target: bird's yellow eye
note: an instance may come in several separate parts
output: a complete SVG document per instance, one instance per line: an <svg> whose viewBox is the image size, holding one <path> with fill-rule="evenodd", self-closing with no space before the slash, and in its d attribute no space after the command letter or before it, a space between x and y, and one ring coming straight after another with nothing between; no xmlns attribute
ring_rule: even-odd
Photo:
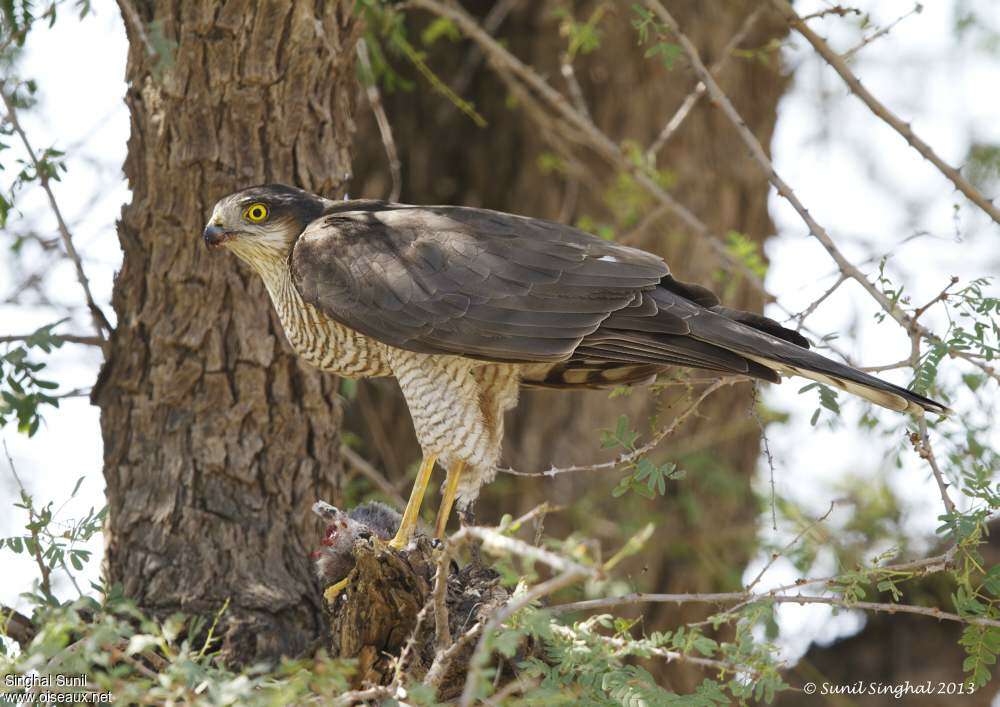
<svg viewBox="0 0 1000 707"><path fill-rule="evenodd" d="M265 204L257 202L250 205L246 208L243 215L246 220L255 223L262 223L268 218L269 212L267 207Z"/></svg>

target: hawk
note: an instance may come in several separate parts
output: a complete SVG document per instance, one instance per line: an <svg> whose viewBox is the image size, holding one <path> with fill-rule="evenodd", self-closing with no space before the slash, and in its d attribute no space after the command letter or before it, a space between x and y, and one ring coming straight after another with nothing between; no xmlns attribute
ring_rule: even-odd
<svg viewBox="0 0 1000 707"><path fill-rule="evenodd" d="M292 348L306 361L325 371L351 378L390 376L398 379L424 455L399 527L390 544L399 549L409 543L435 462L448 471L434 530L442 538L453 503L464 510L495 475L501 449L504 413L516 405L521 385L562 389L610 387L648 382L672 365L780 382L780 375L798 375L830 385L896 411L947 413L947 408L937 402L812 352L805 337L761 315L727 308L708 289L676 280L661 257L605 240L563 224L483 209L452 206L415 206L372 200L333 201L293 187L275 184L247 188L218 201L202 236L209 249L228 248L262 277Z"/></svg>

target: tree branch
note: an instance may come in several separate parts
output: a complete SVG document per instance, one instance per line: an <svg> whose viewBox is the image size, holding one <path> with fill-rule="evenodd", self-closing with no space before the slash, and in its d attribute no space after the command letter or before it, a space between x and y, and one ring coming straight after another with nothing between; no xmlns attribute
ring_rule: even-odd
<svg viewBox="0 0 1000 707"><path fill-rule="evenodd" d="M700 100L705 94L707 90L704 81L699 81L692 92L685 98L682 104L668 121L659 135L646 151L646 158L651 161L655 160L657 155L676 132ZM721 55L711 66L710 71L713 76L719 76L729 61L737 47L744 41L763 11L762 5L747 15L738 31L734 34L723 50Z"/></svg>
<svg viewBox="0 0 1000 707"><path fill-rule="evenodd" d="M52 189L46 168L43 167L18 119L14 102L4 89L0 88L0 93L7 112L6 119L17 134L34 168L40 184L47 196L50 207L57 221L58 229L67 255L73 263L78 281L84 292L86 302L91 314L97 338L103 342L106 338L105 332L111 333L113 329L102 311L95 301L89 286L89 281L83 269L81 258L74 245L70 231L63 217Z"/></svg>
<svg viewBox="0 0 1000 707"><path fill-rule="evenodd" d="M474 18L459 7L446 5L438 0L410 0L408 6L420 8L453 21L464 34L481 46L493 68L502 76L509 75L524 83L560 117L576 130L593 150L617 169L629 174L657 201L665 206L697 236L703 238L725 263L738 272L770 301L775 298L766 292L762 279L741 260L730 253L724 239L713 233L705 223L658 184L643 167L630 160L614 142L583 115L561 94L550 86L546 80L501 45L478 25Z"/></svg>
<svg viewBox="0 0 1000 707"><path fill-rule="evenodd" d="M730 376L718 379L702 392L692 404L672 420L670 424L658 430L648 442L640 447L631 451L622 453L612 460L606 462L587 465L576 465L559 468L554 467L542 472L523 472L508 468L502 468L498 471L515 476L528 477L552 477L563 474L590 471L603 471L615 469L623 465L635 462L653 450L662 440L671 435L686 421L711 394L724 387L751 380L745 376Z"/></svg>
<svg viewBox="0 0 1000 707"><path fill-rule="evenodd" d="M781 604L823 604L883 613L910 613L965 624L1000 627L1000 620L975 617L965 617L933 607L925 607L905 604L853 601L833 596L798 595L765 593L753 594L734 592L710 594L650 594L638 593L607 598L582 601L549 607L548 611L558 614L573 611L593 610L644 603L709 603L716 604L738 602L749 604L760 601Z"/></svg>
<svg viewBox="0 0 1000 707"><path fill-rule="evenodd" d="M1000 210L978 190L955 168L945 162L928 144L915 134L910 125L899 118L869 92L848 66L844 58L836 52L800 18L787 0L771 0L772 4L793 29L804 37L822 57L841 77L850 89L873 113L897 132L918 152L929 161L960 191L971 201L991 217L993 221L1000 225Z"/></svg>
<svg viewBox="0 0 1000 707"><path fill-rule="evenodd" d="M401 165L390 122L385 111L378 85L373 72L365 39L361 39L357 42L356 51L359 63L365 75L364 86L369 105L374 115L383 144L387 159L390 173L392 186L388 200L394 202L399 200L402 186Z"/></svg>
<svg viewBox="0 0 1000 707"><path fill-rule="evenodd" d="M103 344L104 340L98 337L92 336L72 334L55 334L51 337L69 343L101 347ZM10 335L0 336L0 343L9 343L25 341L33 337L33 334L23 334L19 335Z"/></svg>
<svg viewBox="0 0 1000 707"><path fill-rule="evenodd" d="M881 37L886 35L899 24L906 19L914 14L922 13L923 7L919 2L912 9L892 22L888 25L879 29L871 34L863 38L861 42L841 55L845 62L851 60L856 53ZM806 20L808 16L801 19Z"/></svg>
<svg viewBox="0 0 1000 707"><path fill-rule="evenodd" d="M807 226L811 234L821 243L843 274L859 283L888 314L909 332L917 333L936 344L944 344L942 340L920 324L873 284L858 268L847 259L826 230L811 215L792 189L777 173L772 163L760 143L706 68L693 44L681 30L675 19L658 0L644 0L646 4L674 34L689 60L694 71L706 85L710 96L734 126L753 159L759 165L779 194L789 202ZM963 351L949 347L949 354L969 361L999 382L1000 375L989 366Z"/></svg>

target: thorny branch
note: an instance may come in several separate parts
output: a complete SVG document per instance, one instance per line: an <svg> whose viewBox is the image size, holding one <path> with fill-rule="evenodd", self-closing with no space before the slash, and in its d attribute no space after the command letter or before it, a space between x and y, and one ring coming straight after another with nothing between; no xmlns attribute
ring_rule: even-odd
<svg viewBox="0 0 1000 707"><path fill-rule="evenodd" d="M824 227L815 220L793 190L778 174L762 146L705 66L692 42L681 30L677 22L658 0L646 0L646 4L675 36L689 60L693 70L705 84L712 100L733 124L753 159L761 168L780 196L787 200L805 223L811 233L821 244L837 265L843 275L859 283L888 314L909 332L916 334L936 344L944 344L940 338L924 327L879 289L852 263L845 256ZM949 348L949 354L967 360L1000 382L1000 375L993 368L975 356L954 348ZM781 3L785 0L774 0Z"/></svg>
<svg viewBox="0 0 1000 707"><path fill-rule="evenodd" d="M842 58L846 61L852 59L855 54L873 42L886 35L902 22L911 16L922 12L923 8L922 4L916 3L912 9L889 24L864 37L857 45L842 54ZM808 19L807 17L802 20Z"/></svg>
<svg viewBox="0 0 1000 707"><path fill-rule="evenodd" d="M606 135L539 74L512 54L479 26L475 19L459 7L446 5L438 0L411 0L408 5L426 10L436 15L450 19L464 33L482 48L494 70L504 79L514 79L521 82L574 130L579 138L599 155L617 169L630 175L658 202L676 216L697 236L704 239L723 261L736 270L770 301L775 299L767 294L762 279L742 261L730 252L723 238L712 232L709 227L654 180L643 166L636 164L628 158L619 146Z"/></svg>
<svg viewBox="0 0 1000 707"><path fill-rule="evenodd" d="M929 161L960 191L970 200L990 216L996 224L1000 224L1000 210L966 179L959 170L946 163L933 149L914 132L909 124L898 117L865 88L861 82L848 66L844 57L836 52L800 18L787 0L771 0L772 4L791 26L808 41L820 55L841 77L852 91L873 113L896 131L918 152Z"/></svg>
<svg viewBox="0 0 1000 707"><path fill-rule="evenodd" d="M721 604L735 602L746 604L761 602L771 602L777 604L822 604L871 611L879 613L910 613L970 625L1000 627L1000 621L986 618L964 617L954 613L943 611L937 607L928 607L898 603L855 601L835 596L766 593L754 594L734 592L711 594L644 594L640 593L608 598L583 601L552 607L548 610L557 614L573 611L603 609L626 605L645 603L702 603Z"/></svg>
<svg viewBox="0 0 1000 707"><path fill-rule="evenodd" d="M30 511L32 515L30 519L31 549L31 553L39 571L40 588L45 597L51 597L51 569L45 561L43 554L43 546L38 527L35 523L34 511ZM10 471L22 496L26 496L27 492L16 469L5 440L3 440L3 450L9 466Z"/></svg>
<svg viewBox="0 0 1000 707"><path fill-rule="evenodd" d="M486 662L489 637L516 613L533 603L581 580L602 578L604 570L596 567L589 567L556 553L536 547L503 533L497 528L466 526L450 537L442 550L432 598L417 617L419 625L434 602L448 573L439 571L442 566L447 568L461 547L474 540L495 553L517 556L529 561L545 564L557 573L552 578L526 589L488 619L477 623L455 639L438 632L433 663L423 682L437 689L453 658L476 641L460 704L470 705ZM649 603L733 605L710 620L717 623L747 606L762 602L781 604L821 604L885 613L907 613L965 624L1000 627L1000 621L976 617L965 617L933 607L881 602L854 601L834 594L808 594L792 593L809 586L832 592L838 591L842 578L838 575L802 579L764 591L755 592L754 588L777 557L779 552L743 591L712 593L634 593L548 606L545 610L554 615ZM862 569L873 580L884 577L911 579L946 570L953 562L959 547L953 546L941 554L917 560ZM682 661L713 670L734 673L742 668L722 661L663 649L654 649L653 654L670 661ZM806 527L781 552L786 551L830 515L834 507L832 503L830 509ZM508 526L508 532L521 527L532 517L546 510L543 504ZM597 639L619 648L627 648L626 642L620 638L591 634ZM555 634L573 639L573 629L553 622L550 627ZM393 685L386 689L394 692L399 686L400 674ZM447 622L446 612L438 621Z"/></svg>
<svg viewBox="0 0 1000 707"><path fill-rule="evenodd" d="M668 121L659 135L646 151L646 158L652 161L676 132L700 100L706 94L707 89L703 81L699 81L692 92L686 97L679 108ZM749 34L763 11L763 7L758 7L745 18L740 28L731 38L724 48L720 56L711 66L710 71L713 76L719 76L728 63L734 52Z"/></svg>
<svg viewBox="0 0 1000 707"><path fill-rule="evenodd" d="M13 99L8 94L5 88L0 87L0 93L7 112L6 118L18 136L34 168L40 184L48 199L50 207L56 219L60 236L67 255L73 263L78 281L84 293L86 302L89 309L97 337L103 342L111 331L112 327L93 297L88 279L84 271L81 258L74 245L72 236L51 187L47 169L42 165L19 121Z"/></svg>
<svg viewBox="0 0 1000 707"><path fill-rule="evenodd" d="M542 472L523 472L508 468L498 469L503 473L525 477L552 477L567 473L613 470L623 465L634 463L653 450L666 438L673 434L686 420L697 412L702 402L721 388L752 380L744 376L728 376L718 379L709 386L683 411L672 420L670 424L658 430L647 443L638 448L618 455L615 459L605 462L586 465L576 465L558 468L554 467Z"/></svg>

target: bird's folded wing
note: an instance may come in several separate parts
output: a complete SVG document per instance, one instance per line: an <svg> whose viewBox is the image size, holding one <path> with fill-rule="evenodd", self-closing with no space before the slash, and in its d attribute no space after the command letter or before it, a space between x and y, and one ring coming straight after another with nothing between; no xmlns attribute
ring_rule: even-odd
<svg viewBox="0 0 1000 707"><path fill-rule="evenodd" d="M339 322L370 337L399 348L426 353L454 354L498 361L538 362L563 360L613 312L642 305L642 292L650 290L669 272L665 263L657 256L606 241L562 224L479 209L456 207L415 207L369 201L353 208L348 201L309 225L297 241L290 259L293 280L304 300Z"/></svg>

